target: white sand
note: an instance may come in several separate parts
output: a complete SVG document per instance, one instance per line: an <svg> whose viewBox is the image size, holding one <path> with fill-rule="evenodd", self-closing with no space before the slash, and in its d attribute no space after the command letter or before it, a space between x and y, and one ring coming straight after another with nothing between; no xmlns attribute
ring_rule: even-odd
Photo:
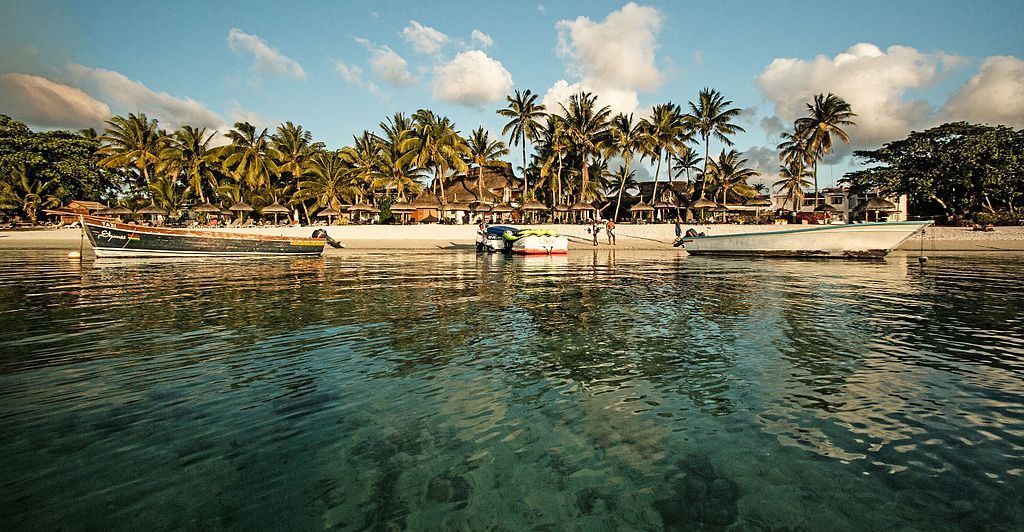
<svg viewBox="0 0 1024 532"><path fill-rule="evenodd" d="M407 226L356 225L325 227L331 237L341 241L350 249L474 249L476 226L427 224ZM923 239L915 237L907 241L900 249L917 250L923 245L925 250L948 251L1024 251L1024 226L998 227L993 232L976 232L968 228L936 227L927 230ZM77 251L82 233L77 229L22 229L13 231L0 231L0 248L64 248ZM657 250L671 249L675 227L671 224L648 224L642 225L618 224L616 249ZM796 226L752 225L684 225L683 230L692 227L708 234L723 234L770 231ZM570 249L593 249L592 238L586 231L589 226L571 225L546 225L533 227L554 228L570 239ZM270 235L310 236L315 227L255 227L240 229L206 229L212 231ZM599 235L599 248L609 248L603 228Z"/></svg>

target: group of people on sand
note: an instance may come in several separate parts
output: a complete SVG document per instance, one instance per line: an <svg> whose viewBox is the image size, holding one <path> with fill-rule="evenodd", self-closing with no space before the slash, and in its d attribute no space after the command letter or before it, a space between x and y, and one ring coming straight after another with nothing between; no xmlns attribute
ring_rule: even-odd
<svg viewBox="0 0 1024 532"><path fill-rule="evenodd" d="M592 234L593 242L593 246L599 246L598 236L603 227L607 237L608 245L615 245L615 231L616 225L614 221L610 219L605 220L594 220L591 226L587 231Z"/></svg>

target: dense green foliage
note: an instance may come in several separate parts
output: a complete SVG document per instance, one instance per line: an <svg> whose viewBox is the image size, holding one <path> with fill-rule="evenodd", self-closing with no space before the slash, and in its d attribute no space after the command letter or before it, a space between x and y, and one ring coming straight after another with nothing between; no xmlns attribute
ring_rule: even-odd
<svg viewBox="0 0 1024 532"><path fill-rule="evenodd" d="M241 202L258 210L277 202L309 220L321 209L362 202L381 209L428 189L442 202L447 201L446 186L458 175L469 175L479 197L488 197L483 190L484 168L503 164L501 158L509 155L508 146L479 127L465 138L450 119L422 109L410 116L399 112L378 125L381 132L364 131L349 145L333 151L300 126L287 121L272 131L241 121L226 133L188 126L169 132L143 113L111 117L102 133L32 132L24 125L5 117L0 125L0 210L23 213L33 222L41 207L55 206L72 199L98 200L137 208L153 203L179 214L189 206L210 202L225 208ZM521 146L524 164L522 201L537 200L549 205L615 201L617 219L624 190L636 187L632 162L647 159L655 168L655 186L649 201L656 202L664 162L669 181L682 176L689 183L692 169L704 190L725 200L753 195L745 180L756 175L735 152L723 153L714 165L708 153L712 139L731 145L730 135L743 130L733 122L739 112L715 90L703 90L687 115L672 102L656 106L650 119L614 114L591 93L577 93L556 110L547 110L530 90L511 94L498 114L508 119L503 130L514 146ZM698 173L700 159L693 145L700 141L705 149L704 170ZM527 143L533 147L533 157L527 157Z"/></svg>
<svg viewBox="0 0 1024 532"><path fill-rule="evenodd" d="M103 195L119 185L120 175L105 171L97 164L96 152L99 146L98 140L88 132L77 133L65 131L33 132L25 125L4 115L0 115L0 209L19 211L32 221L38 216L40 208L54 206L75 198L95 198Z"/></svg>
<svg viewBox="0 0 1024 532"><path fill-rule="evenodd" d="M980 125L959 122L949 123L921 132L913 132L907 138L888 143L876 150L853 152L868 164L877 164L870 168L846 174L845 178L856 188L875 189L893 194L906 194L915 213L939 215L954 223L974 220L984 222L1009 223L1020 219L1024 208L1024 131L1001 126Z"/></svg>

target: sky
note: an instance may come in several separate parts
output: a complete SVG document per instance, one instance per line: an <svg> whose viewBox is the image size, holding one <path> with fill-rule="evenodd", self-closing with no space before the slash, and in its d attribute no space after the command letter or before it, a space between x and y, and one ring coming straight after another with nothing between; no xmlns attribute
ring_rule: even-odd
<svg viewBox="0 0 1024 532"><path fill-rule="evenodd" d="M739 122L746 131L733 137L735 145L764 176L759 181L772 182L778 167L776 144L814 94L832 92L846 99L858 115L849 146L840 146L819 172L827 185L861 164L849 154L855 149L871 149L915 131L957 119L1024 128L1024 1L790 1L542 2L194 2L77 2L6 0L0 3L0 111L39 129L97 127L112 115L143 111L169 129L188 124L224 131L238 120L272 128L285 120L301 124L331 148L341 147L365 129L373 130L391 114L427 108L452 119L464 134L480 125L499 137L504 120L495 113L512 91L530 89L552 109L574 92L587 89L615 111L644 116L653 105L670 101L685 106L705 87L715 88L742 111ZM518 147L509 159L521 166ZM641 168L640 180L653 171ZM725 146L712 142L713 153Z"/></svg>

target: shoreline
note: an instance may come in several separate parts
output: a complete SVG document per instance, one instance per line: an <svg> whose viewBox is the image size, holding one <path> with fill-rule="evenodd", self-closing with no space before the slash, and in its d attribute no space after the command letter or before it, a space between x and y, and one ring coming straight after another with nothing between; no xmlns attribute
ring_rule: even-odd
<svg viewBox="0 0 1024 532"><path fill-rule="evenodd" d="M363 250L393 250L397 249L422 250L475 250L476 225L404 225L382 225L257 227L222 229L201 229L206 231L251 234L295 236L308 237L315 229L324 228L334 238L345 244L346 249ZM1024 251L1024 226L1002 226L991 232L981 232L959 227L933 227L928 229L923 237L914 237L903 243L896 250L923 251ZM609 246L604 231L599 234L599 246L595 247L585 225L528 225L556 230L570 240L570 250L614 249L658 251L673 250L674 224L621 224L616 227L616 246ZM77 251L81 242L81 230L76 228L0 230L0 249L62 249ZM728 234L777 230L786 226L763 225L683 225L683 231L690 227L711 234ZM89 248L87 241L83 247Z"/></svg>

